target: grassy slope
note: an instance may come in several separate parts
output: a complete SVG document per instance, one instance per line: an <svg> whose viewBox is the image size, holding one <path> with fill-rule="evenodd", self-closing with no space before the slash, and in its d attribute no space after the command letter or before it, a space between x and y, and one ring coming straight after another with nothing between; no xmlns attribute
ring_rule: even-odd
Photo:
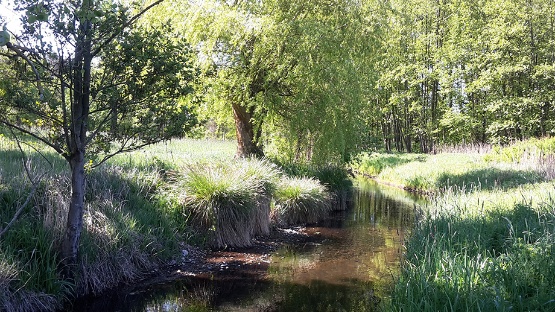
<svg viewBox="0 0 555 312"><path fill-rule="evenodd" d="M194 234L188 226L181 207L164 194L170 171L190 161L207 161L234 157L235 145L231 142L177 140L167 143L163 143L132 153L117 156L104 165L89 172L87 180L86 207L80 253L79 274L75 284L69 284L63 281L58 274L57 244L60 240L64 229L69 197L69 178L66 162L58 156L39 148L45 159L32 149L26 150L34 176L46 174L32 200L16 223L0 240L0 306L2 310L27 310L56 308L65 296L71 292L82 293L96 293L125 281L132 280L166 262L179 253L180 243L190 241ZM24 174L21 157L16 145L6 140L0 139L0 222L2 227L11 219L16 209L32 189Z"/></svg>
<svg viewBox="0 0 555 312"><path fill-rule="evenodd" d="M513 163L502 162L510 151L497 150L485 157L489 162L485 161L483 155L470 154L408 155L362 155L354 165L356 170L377 176L380 180L403 186L436 193L429 205L424 208L407 246L404 264L387 309L401 311L555 311L555 210L555 185L545 174L545 162L520 161Z"/></svg>
<svg viewBox="0 0 555 312"><path fill-rule="evenodd" d="M527 184L533 184L546 180L532 165L524 164L517 165L499 162L487 162L481 154L446 153L434 155L408 154L383 154L361 155L353 164L354 170L360 173L372 176L379 180L400 186L407 189L430 193L439 192L452 187L469 190L474 188L483 189L506 189Z"/></svg>
<svg viewBox="0 0 555 312"><path fill-rule="evenodd" d="M304 195L298 198L276 197L281 187L277 180L286 178L283 171L268 161L234 159L235 146L233 142L186 140L173 140L130 153L116 156L101 166L87 171L86 204L77 276L74 283L67 283L58 274L58 246L65 228L70 186L67 165L61 157L40 148L25 150L35 175L45 175L36 194L17 222L0 241L0 311L57 309L67 295L96 293L139 278L146 272L152 272L169 261L178 260L183 244L208 243L215 238L216 247L250 244L251 236L269 232L271 198L275 197L276 203L301 201L300 206L311 209L328 208L329 204L316 195L317 202L311 206L307 204L315 194L304 192L317 184L324 194L325 201L330 200L328 192L348 182L346 170L327 167L313 169L310 174L318 176L320 182L306 178L297 179ZM0 225L6 224L32 187L23 174L21 155L15 144L0 137ZM198 226L199 216L205 218L199 222L206 227Z"/></svg>

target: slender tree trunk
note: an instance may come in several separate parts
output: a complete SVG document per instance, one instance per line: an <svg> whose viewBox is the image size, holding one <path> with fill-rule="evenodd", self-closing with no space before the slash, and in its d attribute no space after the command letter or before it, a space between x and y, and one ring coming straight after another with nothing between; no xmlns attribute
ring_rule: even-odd
<svg viewBox="0 0 555 312"><path fill-rule="evenodd" d="M90 107L91 63L92 59L91 50L91 22L86 20L81 22L80 29L80 34L77 41L75 51L75 58L73 64L73 97L71 107L71 121L69 146L70 154L67 158L72 172L71 181L71 200L68 213L67 226L62 245L62 253L64 268L64 273L67 278L73 278L74 269L77 262L79 243L83 225L84 202L85 188L85 173L84 169L85 161L85 152L87 140L87 125ZM91 3L85 2L84 6Z"/></svg>
<svg viewBox="0 0 555 312"><path fill-rule="evenodd" d="M78 249L80 237L83 225L84 202L85 184L85 177L84 166L85 162L84 153L78 153L70 160L71 174L71 200L68 215L66 231L62 247L62 252L64 259L65 270L64 274L68 277L72 277L73 268L77 262Z"/></svg>
<svg viewBox="0 0 555 312"><path fill-rule="evenodd" d="M261 149L257 144L254 134L254 127L252 123L251 114L242 106L233 102L232 106L236 128L237 146L237 150L236 157L243 157L255 156L259 157L264 155Z"/></svg>

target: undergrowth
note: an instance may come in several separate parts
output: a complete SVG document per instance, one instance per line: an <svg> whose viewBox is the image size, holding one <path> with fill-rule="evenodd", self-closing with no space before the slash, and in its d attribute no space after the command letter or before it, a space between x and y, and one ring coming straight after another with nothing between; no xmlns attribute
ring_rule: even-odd
<svg viewBox="0 0 555 312"><path fill-rule="evenodd" d="M217 248L248 246L254 236L270 234L272 207L283 207L283 196L277 197L283 181L290 181L279 167L266 160L234 159L234 144L230 142L179 140L158 144L136 152L119 155L96 168L87 168L87 180L83 232L81 236L76 278L71 281L64 280L60 274L60 243L64 234L70 197L70 179L65 160L41 147L25 147L25 158L13 143L0 137L0 231L7 225L33 188L22 168L23 160L34 178L42 177L33 196L19 217L0 239L0 309L8 311L35 310L56 310L76 296L100 293L123 283L130 283L181 259L183 244L205 244ZM286 222L316 222L330 207L330 190L317 180L305 179L300 187L304 192L298 205L316 211L308 213L306 219L291 218ZM344 171L325 168L317 171L330 188L344 184Z"/></svg>

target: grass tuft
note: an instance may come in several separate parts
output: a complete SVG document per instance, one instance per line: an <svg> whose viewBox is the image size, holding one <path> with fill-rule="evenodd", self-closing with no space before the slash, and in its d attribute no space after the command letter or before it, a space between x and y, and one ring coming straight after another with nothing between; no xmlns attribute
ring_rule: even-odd
<svg viewBox="0 0 555 312"><path fill-rule="evenodd" d="M327 189L315 179L307 178L284 178L278 183L275 195L275 204L273 212L273 220L279 224L291 225L295 224L314 223L319 221L327 216L331 208L331 198Z"/></svg>
<svg viewBox="0 0 555 312"><path fill-rule="evenodd" d="M250 246L252 233L254 232L252 220L255 214L256 200L259 190L253 175L248 175L244 168L240 167L236 170L228 165L212 166L200 163L188 166L183 177L182 185L184 193L184 204L186 208L191 210L197 223L203 231L209 233L209 245L215 248L236 247Z"/></svg>

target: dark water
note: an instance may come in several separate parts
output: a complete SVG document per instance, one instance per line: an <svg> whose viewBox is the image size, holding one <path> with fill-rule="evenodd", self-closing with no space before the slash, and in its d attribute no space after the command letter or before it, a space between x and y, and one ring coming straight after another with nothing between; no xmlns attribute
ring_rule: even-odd
<svg viewBox="0 0 555 312"><path fill-rule="evenodd" d="M77 309L83 311L374 311L379 302L386 299L393 279L398 273L398 269L403 250L402 244L407 237L413 222L415 198L403 191L378 185L371 181L359 180L354 194L352 207L346 211L334 213L329 219L315 226L305 228L306 232L319 238L319 243L311 243L294 247L286 247L273 254L268 272L269 278L263 280L230 274L226 278L214 277L189 277L169 283L152 285L147 288L124 293L115 293L107 297L82 303Z"/></svg>

